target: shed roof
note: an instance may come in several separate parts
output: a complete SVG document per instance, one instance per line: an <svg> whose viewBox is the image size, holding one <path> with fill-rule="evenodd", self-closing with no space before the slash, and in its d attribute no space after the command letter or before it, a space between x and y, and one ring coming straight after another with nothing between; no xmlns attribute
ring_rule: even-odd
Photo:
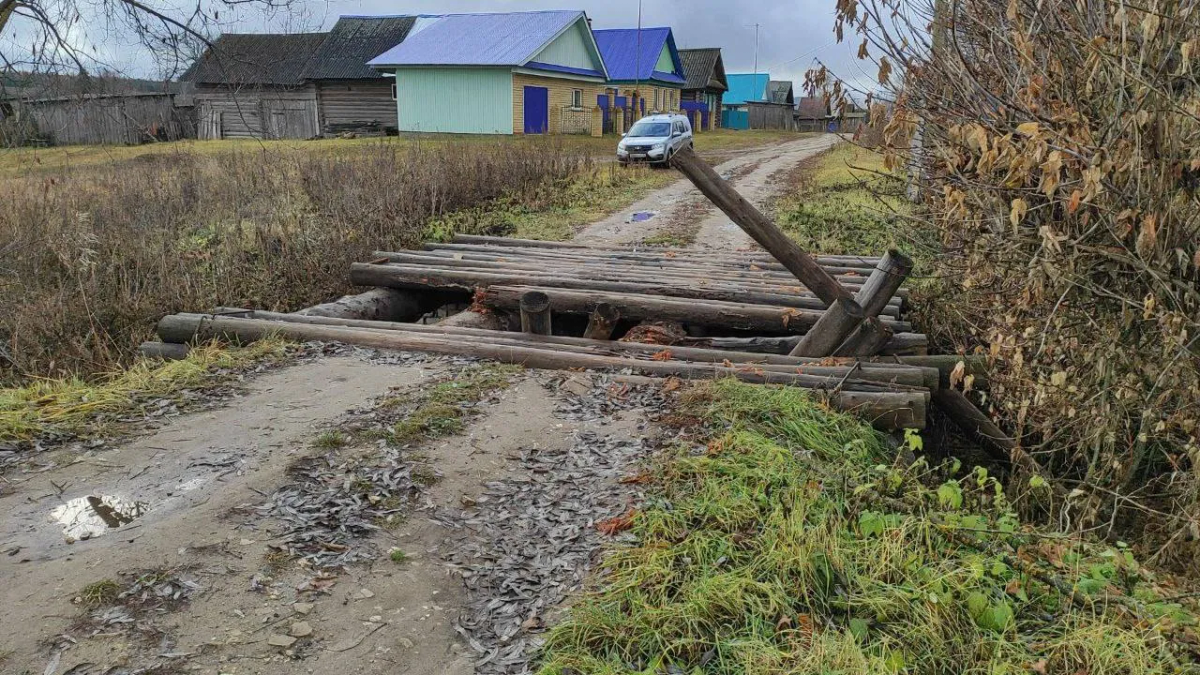
<svg viewBox="0 0 1200 675"><path fill-rule="evenodd" d="M306 33L302 34L227 34L220 36L204 54L181 76L181 80L204 84L268 85L292 86L302 83L304 71L314 53L326 39L328 33Z"/></svg>
<svg viewBox="0 0 1200 675"><path fill-rule="evenodd" d="M680 49L679 53L686 80L685 89L716 89L727 92L728 88L723 67L720 48L698 48L696 49Z"/></svg>
<svg viewBox="0 0 1200 675"><path fill-rule="evenodd" d="M797 107L797 116L802 119L822 119L829 116L829 111L828 106L823 96L819 97L801 97L798 102Z"/></svg>
<svg viewBox="0 0 1200 675"><path fill-rule="evenodd" d="M685 84L684 71L671 29L667 27L653 27L655 28L611 29L597 30L593 32L611 79L615 81L655 80L675 84ZM674 71L670 73L654 70L664 47L668 49L672 59Z"/></svg>
<svg viewBox="0 0 1200 675"><path fill-rule="evenodd" d="M313 55L303 74L306 79L369 79L382 78L383 74L367 66L367 61L403 42L416 22L416 16L343 16L337 21L322 44Z"/></svg>
<svg viewBox="0 0 1200 675"><path fill-rule="evenodd" d="M767 94L767 100L774 103L792 105L794 102L793 83L789 81L784 81L772 80L768 82L766 90Z"/></svg>
<svg viewBox="0 0 1200 675"><path fill-rule="evenodd" d="M582 11L553 10L549 11L431 15L418 17L415 25L404 41L370 60L367 65L378 67L401 66L524 66L544 48L578 21L587 19Z"/></svg>
<svg viewBox="0 0 1200 675"><path fill-rule="evenodd" d="M731 105L743 104L749 101L762 101L765 97L767 84L770 80L769 74L762 73L758 74L730 74L727 78L730 89L723 99L725 103Z"/></svg>

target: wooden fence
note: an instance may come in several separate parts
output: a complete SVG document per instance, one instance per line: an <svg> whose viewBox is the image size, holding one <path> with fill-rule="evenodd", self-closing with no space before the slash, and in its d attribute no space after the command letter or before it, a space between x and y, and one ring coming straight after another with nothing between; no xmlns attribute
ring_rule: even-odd
<svg viewBox="0 0 1200 675"><path fill-rule="evenodd" d="M193 107L176 107L174 94L165 93L139 93L133 94L83 96L5 102L6 127L22 129L21 133L4 138L8 145L21 145L33 143L57 145L92 144L136 144L154 141L170 141L196 137L196 121Z"/></svg>
<svg viewBox="0 0 1200 675"><path fill-rule="evenodd" d="M792 105L756 102L747 103L749 118L749 129L760 129L795 130L794 113Z"/></svg>

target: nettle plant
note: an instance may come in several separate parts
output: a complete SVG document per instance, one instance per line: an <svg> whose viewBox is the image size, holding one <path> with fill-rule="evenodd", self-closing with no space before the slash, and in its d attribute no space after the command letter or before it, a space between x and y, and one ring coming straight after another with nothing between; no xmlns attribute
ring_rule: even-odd
<svg viewBox="0 0 1200 675"><path fill-rule="evenodd" d="M1050 511L1070 526L1139 533L1155 554L1167 553L1179 561L1200 536L1198 466L1200 455L1200 86L1200 4L1194 0L1147 0L1139 3L1062 0L838 0L837 36L860 42L858 56L877 67L879 87L870 105L889 167L906 175L946 249L938 261L943 290L930 331L949 337L955 347L995 357L990 401L1010 431L1062 484ZM809 83L844 98L844 86L823 68L810 72Z"/></svg>

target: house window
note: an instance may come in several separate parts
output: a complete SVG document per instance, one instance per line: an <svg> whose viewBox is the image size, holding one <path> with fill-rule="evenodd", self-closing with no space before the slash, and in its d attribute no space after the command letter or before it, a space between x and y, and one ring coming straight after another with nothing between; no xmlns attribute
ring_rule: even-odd
<svg viewBox="0 0 1200 675"><path fill-rule="evenodd" d="M674 110L676 107L676 91L671 89L670 94L670 109Z"/></svg>
<svg viewBox="0 0 1200 675"><path fill-rule="evenodd" d="M394 81L391 85L391 100L396 101L398 97L397 85Z"/></svg>
<svg viewBox="0 0 1200 675"><path fill-rule="evenodd" d="M571 105L573 108L580 109L583 107L583 91L580 89L574 89L572 92L572 103Z"/></svg>
<svg viewBox="0 0 1200 675"><path fill-rule="evenodd" d="M660 96L661 92L658 88L654 88L654 110L661 110L661 100Z"/></svg>

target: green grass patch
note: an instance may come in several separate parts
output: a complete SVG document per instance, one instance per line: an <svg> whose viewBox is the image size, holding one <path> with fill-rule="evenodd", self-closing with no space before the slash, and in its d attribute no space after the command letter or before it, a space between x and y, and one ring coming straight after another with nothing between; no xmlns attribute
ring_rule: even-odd
<svg viewBox="0 0 1200 675"><path fill-rule="evenodd" d="M513 375L522 370L520 366L488 363L472 366L463 370L450 380L438 383L426 389L384 402L384 407L406 406L411 412L392 427L389 438L390 442L399 445L415 442L427 438L443 437L458 434L463 430L467 413L465 406L478 402L488 395L509 386Z"/></svg>
<svg viewBox="0 0 1200 675"><path fill-rule="evenodd" d="M633 518L634 545L611 550L599 576L603 587L575 602L568 617L549 634L540 671L544 675L681 672L710 674L841 673L1115 674L1172 672L1186 657L1174 631L1197 625L1193 613L1160 598L1159 581L1124 549L1109 548L1020 525L998 483L982 469L963 474L956 466L901 465L883 437L861 421L829 410L796 389L759 387L724 380L695 388L684 397L687 413L710 421L710 431L661 460L659 487ZM1079 594L1081 607L1052 584L1057 582ZM1118 596L1139 607L1114 609Z"/></svg>
<svg viewBox="0 0 1200 675"><path fill-rule="evenodd" d="M796 189L776 205L780 226L805 249L819 253L879 256L889 248L899 248L917 260L928 259L936 251L937 243L932 228L914 227L912 204L905 199L903 179L885 170L881 155L848 143L843 143L817 157L798 171Z"/></svg>
<svg viewBox="0 0 1200 675"><path fill-rule="evenodd" d="M348 444L349 440L347 435L338 430L327 430L318 435L313 444L316 449L332 450L344 447Z"/></svg>
<svg viewBox="0 0 1200 675"><path fill-rule="evenodd" d="M79 602L86 608L93 609L114 604L123 590L121 585L112 579L104 579L87 585L79 593Z"/></svg>
<svg viewBox="0 0 1200 675"><path fill-rule="evenodd" d="M120 419L137 416L163 399L170 399L185 390L201 389L226 383L236 371L252 364L284 358L287 343L274 340L262 340L244 348L226 349L213 344L194 348L185 359L165 363L154 359L142 359L124 371L93 382L80 379L37 380L25 386L0 389L0 441L28 441L47 438L66 438L118 433L128 426Z"/></svg>

